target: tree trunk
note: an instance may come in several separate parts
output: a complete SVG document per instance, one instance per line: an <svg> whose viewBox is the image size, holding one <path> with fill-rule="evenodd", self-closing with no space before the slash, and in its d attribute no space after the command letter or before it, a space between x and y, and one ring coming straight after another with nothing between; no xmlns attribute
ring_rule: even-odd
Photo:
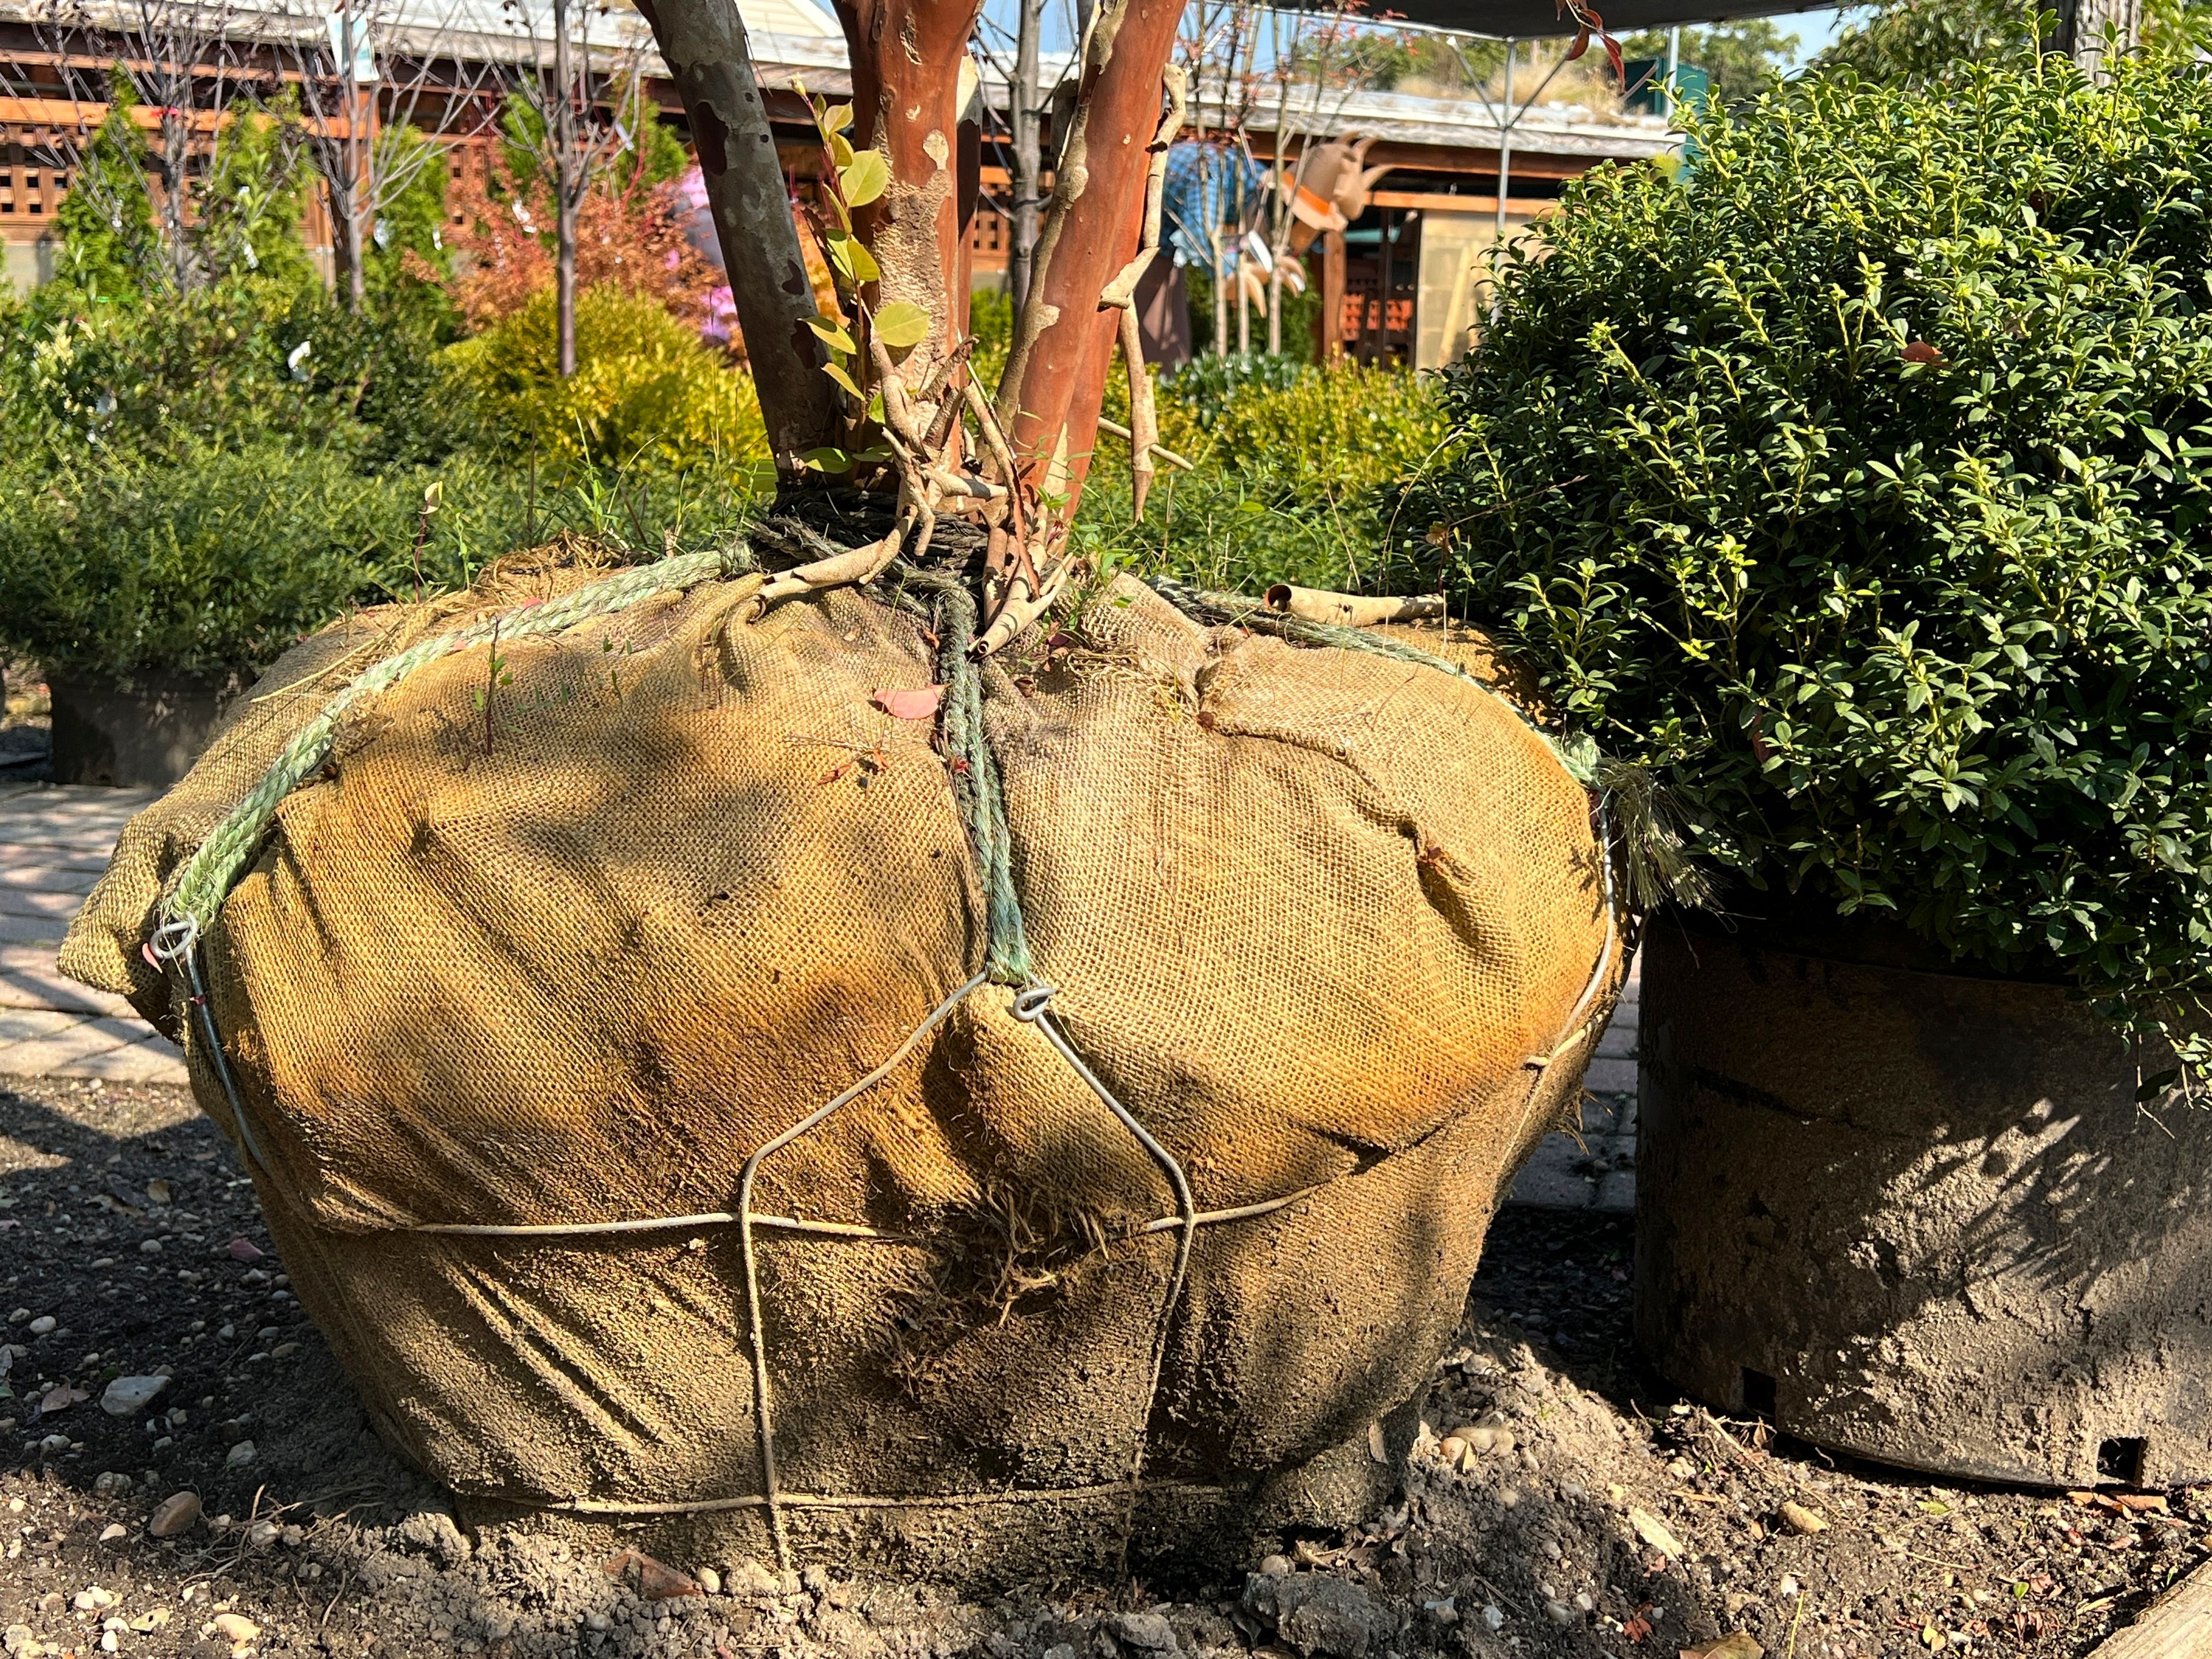
<svg viewBox="0 0 2212 1659"><path fill-rule="evenodd" d="M817 307L744 26L733 0L643 0L639 9L649 22L689 118L779 477L786 484L799 477L801 453L835 442L840 430L835 388L822 371L823 348L803 322Z"/></svg>
<svg viewBox="0 0 2212 1659"><path fill-rule="evenodd" d="M998 399L999 418L1010 434L1025 482L1060 500L1059 514L1072 516L1097 435L1097 422L1119 331L1118 313L1101 307L1101 292L1134 257L1142 237L1149 151L1162 106L1162 77L1181 18L1182 0L1102 0L1086 40L1078 94L1037 252L1030 306L1016 337Z"/></svg>
<svg viewBox="0 0 2212 1659"><path fill-rule="evenodd" d="M2114 52L2123 55L2136 49L2140 40L2142 17L2141 0L2060 0L2056 31L2049 49L2071 57L2087 72L2101 80L2108 76L2104 66L2106 31L2112 32Z"/></svg>
<svg viewBox="0 0 2212 1659"><path fill-rule="evenodd" d="M575 176L580 162L574 141L574 115L567 0L553 0L556 96L552 138L555 155L555 190L556 206L556 314L558 373L564 379L575 372L575 274L576 207L580 182Z"/></svg>
<svg viewBox="0 0 2212 1659"><path fill-rule="evenodd" d="M1044 0L1020 0L1014 76L1009 89L1012 202L1008 283L1017 326L1028 297L1040 224L1039 188L1042 173L1041 116L1043 92L1041 82L1040 48Z"/></svg>
<svg viewBox="0 0 2212 1659"><path fill-rule="evenodd" d="M838 0L836 10L847 37L853 76L855 149L878 149L887 159L890 180L881 197L855 211L855 227L882 272L872 309L904 301L918 307L930 317L931 333L896 367L908 389L919 387L951 347L954 289L963 255L954 149L960 122L960 65L965 58L979 0Z"/></svg>

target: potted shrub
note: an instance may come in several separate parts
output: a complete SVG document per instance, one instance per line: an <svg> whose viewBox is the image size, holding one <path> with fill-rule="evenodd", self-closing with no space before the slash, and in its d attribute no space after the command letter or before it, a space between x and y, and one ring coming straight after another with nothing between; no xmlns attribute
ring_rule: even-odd
<svg viewBox="0 0 2212 1659"><path fill-rule="evenodd" d="M1663 1369L1720 1405L1771 1407L1784 1429L1892 1461L1992 1477L2075 1483L2212 1475L2212 1341L2200 1281L2212 1244L2212 1114L2197 1109L2212 958L2212 88L2199 75L2132 62L2105 87L2052 58L2022 69L1963 65L1923 94L1821 77L1700 127L1695 168L1600 170L1570 189L1540 255L1509 263L1496 324L1445 390L1460 438L1414 489L1419 585L1445 576L1467 616L1503 625L1553 708L1652 783L1717 898L1654 916L1647 937L1639 1188L1639 1331Z"/></svg>
<svg viewBox="0 0 2212 1659"><path fill-rule="evenodd" d="M267 441L233 451L190 447L177 460L153 462L99 456L60 476L0 480L0 648L45 665L52 699L54 778L64 784L167 785L183 775L220 721L230 697L293 642L356 602L386 595L406 580L428 477L412 470L364 477L341 456ZM426 550L436 574L443 547Z"/></svg>

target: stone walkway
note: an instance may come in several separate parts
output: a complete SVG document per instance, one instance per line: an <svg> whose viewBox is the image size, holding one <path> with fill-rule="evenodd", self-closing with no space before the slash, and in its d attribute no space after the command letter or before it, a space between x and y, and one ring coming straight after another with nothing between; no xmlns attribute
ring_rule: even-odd
<svg viewBox="0 0 2212 1659"><path fill-rule="evenodd" d="M1640 1002L1640 957L1632 966L1620 1006L1587 1073L1581 1140L1562 1133L1548 1136L1516 1180L1509 1202L1527 1206L1626 1213L1633 1211L1636 1134L1637 1048Z"/></svg>
<svg viewBox="0 0 2212 1659"><path fill-rule="evenodd" d="M76 984L58 973L55 952L70 920L97 878L124 822L154 798L154 792L0 783L0 1075L38 1075L182 1084L186 1078L180 1053L117 999ZM1633 1209L1637 1021L1641 981L1638 963L1589 1073L1581 1139L1559 1133L1547 1138L1514 1184L1510 1202L1528 1206L1625 1212Z"/></svg>
<svg viewBox="0 0 2212 1659"><path fill-rule="evenodd" d="M67 926L106 865L108 854L125 821L154 798L154 792L0 783L0 1075L96 1078L112 1081L183 1083L186 1077L179 1051L134 1014L122 1000L76 984L58 973L55 957Z"/></svg>

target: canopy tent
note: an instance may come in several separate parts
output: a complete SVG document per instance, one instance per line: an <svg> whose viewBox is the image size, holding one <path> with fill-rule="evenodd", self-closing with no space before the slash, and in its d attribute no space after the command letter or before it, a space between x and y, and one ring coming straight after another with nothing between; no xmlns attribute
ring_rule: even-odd
<svg viewBox="0 0 2212 1659"><path fill-rule="evenodd" d="M1526 40L1574 34L1577 24L1557 0L1394 0L1387 14L1388 21L1488 37ZM1599 0L1595 7L1609 31L1617 35L1649 29L1815 9L1804 0Z"/></svg>

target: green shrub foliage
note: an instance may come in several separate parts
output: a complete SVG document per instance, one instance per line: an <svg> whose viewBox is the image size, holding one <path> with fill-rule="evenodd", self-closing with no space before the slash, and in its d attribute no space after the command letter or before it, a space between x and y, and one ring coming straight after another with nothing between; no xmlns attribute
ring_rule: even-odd
<svg viewBox="0 0 2212 1659"><path fill-rule="evenodd" d="M1424 474L1402 521L1428 580L1441 556L1464 614L1505 626L1559 712L1615 756L1650 767L1678 802L1692 848L1729 888L1779 887L1838 911L1888 911L1958 956L2007 969L2066 971L2132 1024L2203 1016L2212 966L2212 87L2200 75L2136 64L2103 89L2056 59L2021 69L1965 65L1924 95L1825 76L1701 130L1697 166L1679 185L1650 167L1596 172L1570 191L1542 255L1509 269L1498 324L1445 388L1458 452Z"/></svg>

